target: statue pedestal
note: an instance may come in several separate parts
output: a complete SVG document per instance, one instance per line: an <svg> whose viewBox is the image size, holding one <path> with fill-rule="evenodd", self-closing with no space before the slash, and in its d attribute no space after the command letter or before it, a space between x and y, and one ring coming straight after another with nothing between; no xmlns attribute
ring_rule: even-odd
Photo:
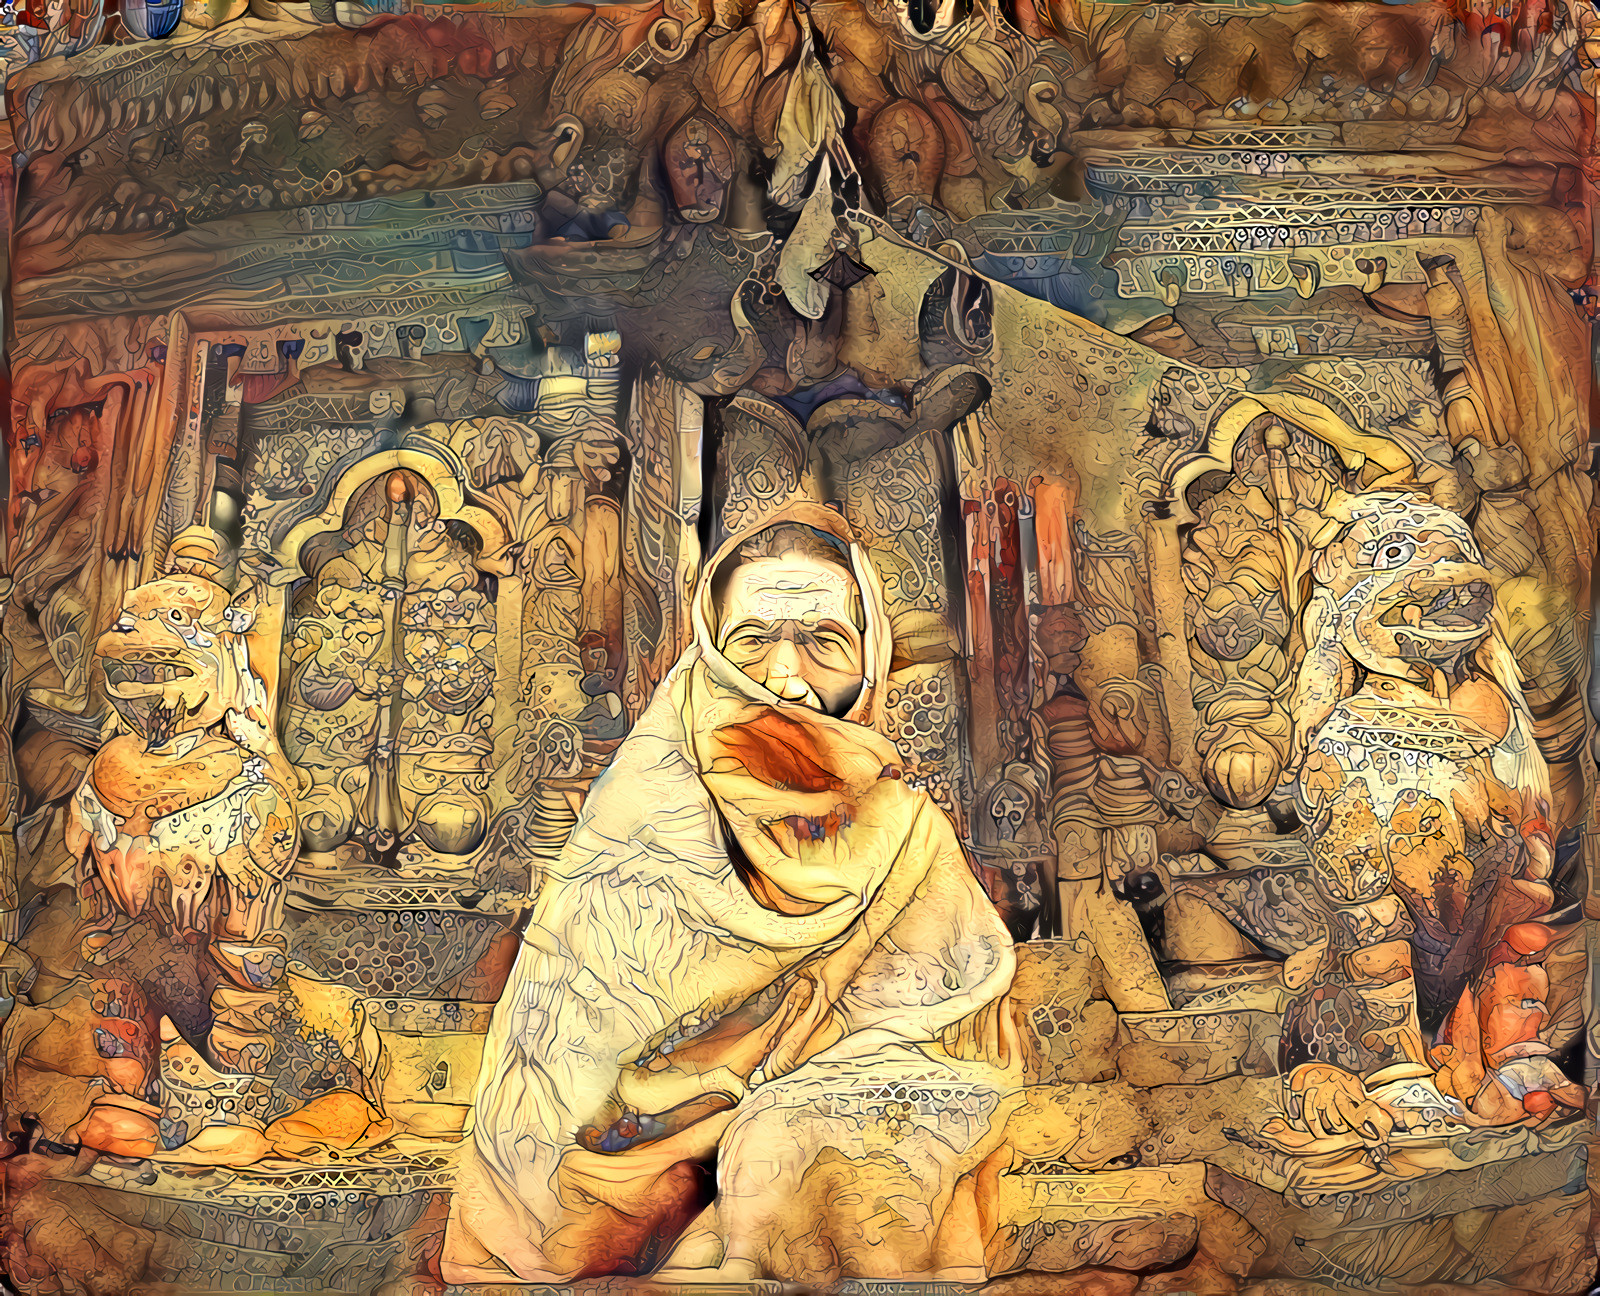
<svg viewBox="0 0 1600 1296"><path fill-rule="evenodd" d="M1068 1273L1121 1293L1248 1290L1255 1275L1290 1279L1297 1294L1398 1291L1403 1283L1510 1283L1535 1293L1580 1290L1590 1214L1583 1121L1537 1131L1482 1131L1451 1143L1456 1168L1358 1191L1308 1191L1295 1185L1303 1163L1259 1148L1258 1131L1280 1108L1275 1014L1248 1010L1117 1015L1102 997L1097 967L1073 941L1020 946L1015 1000L1040 1041L1025 1100L1008 1127L1018 1155L998 1187L1020 1284L1062 1282ZM384 1146L314 1164L263 1161L242 1171L189 1172L103 1159L83 1178L44 1188L89 1197L97 1208L154 1238L161 1273L189 1290L398 1293L425 1290L446 1220L453 1170L491 1010L484 1002L375 995L364 1001L389 1058L383 1098L401 1133ZM931 1286L858 1282L843 1290L912 1290L926 1296ZM583 1288L608 1289L622 1280L596 1280Z"/></svg>
<svg viewBox="0 0 1600 1296"><path fill-rule="evenodd" d="M1592 1207L1587 1175L1587 1122L1579 1119L1539 1131L1493 1132L1501 1136L1473 1144L1470 1135L1453 1141L1457 1155L1481 1151L1484 1163L1407 1180L1393 1180L1361 1191L1323 1192L1296 1190L1282 1173L1289 1158L1246 1153L1218 1156L1205 1172L1205 1194L1248 1220L1267 1242L1263 1260L1276 1273L1309 1283L1310 1288L1381 1293L1424 1282L1507 1285L1519 1290L1555 1293L1586 1290L1593 1280L1595 1261L1587 1243ZM1494 1155L1515 1144L1530 1149L1519 1155Z"/></svg>

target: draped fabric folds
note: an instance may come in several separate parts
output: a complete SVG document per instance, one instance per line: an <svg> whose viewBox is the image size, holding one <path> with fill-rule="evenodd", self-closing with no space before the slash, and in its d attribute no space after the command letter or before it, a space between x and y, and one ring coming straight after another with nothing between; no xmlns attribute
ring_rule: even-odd
<svg viewBox="0 0 1600 1296"><path fill-rule="evenodd" d="M993 1233L993 1167L1005 1159L1004 1118L1020 1095L1020 1051L1006 996L1015 965L1010 938L970 870L947 817L910 781L878 724L892 645L880 587L863 553L835 512L803 503L728 541L708 566L695 606L695 638L591 792L566 848L542 883L513 973L494 1014L443 1257L447 1281L505 1277L551 1281L667 1265L731 1277L982 1276ZM865 684L846 717L836 718L780 699L735 668L715 647L712 578L756 532L798 522L848 543L865 613Z"/></svg>

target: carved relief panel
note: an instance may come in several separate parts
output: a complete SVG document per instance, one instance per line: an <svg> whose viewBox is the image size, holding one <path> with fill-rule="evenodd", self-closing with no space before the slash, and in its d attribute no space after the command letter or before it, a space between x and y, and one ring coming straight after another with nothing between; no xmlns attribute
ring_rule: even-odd
<svg viewBox="0 0 1600 1296"><path fill-rule="evenodd" d="M335 868L400 861L422 868L424 859L445 868L471 855L484 838L492 811L486 795L493 766L497 655L494 579L475 566L486 542L504 539L497 522L482 508L442 517L435 489L421 472L398 467L386 472L363 460L334 531L313 531L327 515L297 524L286 542L307 582L293 596L288 627L286 731L295 763L312 774L312 788L302 796L305 848ZM444 463L418 450L400 451L396 461L422 461L439 477Z"/></svg>

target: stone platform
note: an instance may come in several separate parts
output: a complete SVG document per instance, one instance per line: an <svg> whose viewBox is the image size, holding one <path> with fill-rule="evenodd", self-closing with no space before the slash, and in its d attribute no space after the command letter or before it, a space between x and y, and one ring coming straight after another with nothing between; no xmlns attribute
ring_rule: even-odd
<svg viewBox="0 0 1600 1296"><path fill-rule="evenodd" d="M1565 1292L1582 1270L1589 1215L1584 1125L1463 1136L1452 1149L1452 1170L1354 1192L1320 1193L1297 1190L1290 1158L1263 1150L1254 1136L1280 1108L1276 1014L1259 1010L1181 1010L1119 1017L1102 995L1098 964L1074 942L1048 941L1020 946L1016 996L1038 1043L1028 1093L1010 1128L1019 1157L1000 1183L1001 1208L1028 1272L999 1281L1019 1292L1230 1292L1248 1290L1262 1272L1290 1284L1258 1291L1396 1292L1417 1282L1512 1283L1537 1292ZM365 1002L384 1040L388 1062L383 1099L398 1132L375 1149L313 1165L265 1161L242 1171L192 1171L101 1159L83 1177L53 1186L151 1240L149 1277L187 1292L381 1293L385 1296L439 1289L435 1264L491 1004L375 995ZM928 1284L857 1284L849 1290L918 1291ZM204 1123L191 1082L189 1111ZM212 1087L213 1114L224 1096Z"/></svg>

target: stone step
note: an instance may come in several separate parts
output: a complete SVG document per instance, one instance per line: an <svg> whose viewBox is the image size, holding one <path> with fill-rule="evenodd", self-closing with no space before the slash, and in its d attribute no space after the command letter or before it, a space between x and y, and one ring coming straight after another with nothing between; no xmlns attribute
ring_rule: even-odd
<svg viewBox="0 0 1600 1296"><path fill-rule="evenodd" d="M1342 1291L1397 1291L1405 1232L1450 1215L1506 1229L1507 1245L1551 1248L1587 1204L1584 1121L1544 1129L1462 1133L1450 1142L1457 1169L1355 1191L1308 1193L1293 1187L1294 1160L1265 1150L1254 1137L1278 1108L1280 1077L1236 1075L1201 1083L1138 1087L1123 1080L1032 1085L1007 1132L1021 1155L999 1179L1000 1216L1012 1226L1027 1270L1049 1274L1085 1269L1133 1272L1177 1265L1190 1255L1257 1257L1311 1287L1322 1282ZM189 1171L104 1158L91 1169L87 1183L101 1209L158 1238L162 1275L187 1291L342 1292L406 1291L440 1242L459 1142L401 1136L378 1148L318 1163L264 1162L241 1171ZM481 1013L464 1014L459 1031L448 1005L396 1003L380 1024L413 1076L434 1056L428 1049L481 1045ZM1457 1255L1439 1260L1460 1282L1470 1278ZM453 1289L487 1295L494 1287Z"/></svg>
<svg viewBox="0 0 1600 1296"><path fill-rule="evenodd" d="M1588 1209L1583 1121L1541 1134L1543 1150L1362 1191L1331 1193L1312 1201L1272 1186L1265 1163L1231 1158L1226 1148L1169 1164L1091 1170L1024 1168L998 1177L999 1208L1028 1272L1062 1274L1085 1269L1134 1273L1178 1265L1197 1254L1247 1264L1254 1260L1297 1283L1295 1294L1324 1287L1344 1293L1398 1292L1419 1263L1415 1247L1434 1248L1445 1282L1495 1282L1531 1263L1556 1264L1570 1278L1583 1257L1562 1259L1565 1237L1581 1240ZM369 1292L414 1278L438 1244L447 1216L452 1169L448 1155L383 1166L298 1167L267 1173L137 1176L98 1164L91 1173L96 1204L131 1226L161 1233L161 1274L187 1291ZM1434 1223L1449 1216L1468 1221L1483 1245L1460 1249ZM449 1289L464 1295L529 1289L476 1284ZM1194 1150L1173 1145L1170 1153L1188 1158Z"/></svg>
<svg viewBox="0 0 1600 1296"><path fill-rule="evenodd" d="M1014 1219L1031 1268L1144 1267L1174 1263L1194 1249L1204 1230L1236 1227L1204 1190L1205 1158L1226 1149L1225 1128L1255 1129L1277 1105L1276 1014L1258 1011L1176 1010L1118 1017L1103 996L1103 975L1085 945L1049 940L1019 947L1014 999L1040 1043L1028 1091L1010 1131L1022 1155L999 1185L1006 1218ZM413 995L368 993L360 1002L384 1043L383 1101L399 1132L390 1145L309 1165L266 1161L239 1171L192 1171L103 1160L92 1171L94 1189L112 1214L161 1238L162 1274L188 1291L367 1292L411 1281L443 1233L456 1151L468 1118L493 1004ZM180 1049L172 1049L166 1076L174 1105L193 1125L265 1121L278 1114L259 1080L213 1073ZM455 931L441 920L478 917L440 911L379 910L376 915L343 915L367 923L375 916L437 953Z"/></svg>
<svg viewBox="0 0 1600 1296"><path fill-rule="evenodd" d="M1198 1248L1212 1255L1234 1252L1242 1229L1205 1191L1205 1166L1197 1164L1154 1168L1138 1168L1085 1173L1018 1173L999 1176L999 1215L1017 1230L1026 1269L1038 1273L1064 1274L1083 1269L1108 1269L1138 1272L1175 1267Z"/></svg>
<svg viewBox="0 0 1600 1296"><path fill-rule="evenodd" d="M1124 1014L1119 1021L1118 1073L1134 1086L1149 1087L1206 1083L1236 1076L1269 1076L1278 1074L1278 1054L1282 1020L1279 1014L1257 1010L1175 1011L1164 1013Z"/></svg>
<svg viewBox="0 0 1600 1296"><path fill-rule="evenodd" d="M493 1011L492 1004L407 999L369 999L363 1003L382 1038L387 1066L382 1085L383 1106L399 1128L428 1137L459 1137L469 1117L484 1044Z"/></svg>
<svg viewBox="0 0 1600 1296"><path fill-rule="evenodd" d="M1135 1085L1195 1084L1235 1076L1276 1074L1281 1017L1263 1008L1188 1007L1189 1002L1204 1004L1201 975L1190 975L1172 997L1180 1006L1166 1012L1119 1014L1104 996L1103 972L1086 941L1050 940L1019 944L1012 999L1023 1021L1030 1027L1038 1050L1027 1079L1036 1084L1090 1083L1120 1077ZM1252 965L1252 976L1268 970L1276 977L1276 964Z"/></svg>
<svg viewBox="0 0 1600 1296"><path fill-rule="evenodd" d="M400 1132L435 1138L459 1138L468 1117L493 1004L469 1002L390 997L365 999L360 1004L382 1039L385 1064L381 1093L384 1108ZM208 1065L193 1048L175 1036L164 1045L162 1057L163 1102L162 1135L175 1148L209 1125L244 1125L260 1128L293 1111L296 1104L259 1077L221 1072Z"/></svg>
<svg viewBox="0 0 1600 1296"><path fill-rule="evenodd" d="M1139 1084L1196 1083L1231 1075L1270 1074L1276 1069L1278 1015L1259 1009L1204 1009L1203 977L1181 973L1173 982L1174 1011L1119 1016L1104 996L1102 971L1085 941L1049 940L1020 944L1012 998L1037 1041L1038 1055L1028 1078L1033 1083L1081 1083L1122 1077ZM472 993L487 998L495 982L486 965L503 967L504 941L512 939L507 915L406 905L413 882L383 878L384 904L367 911L307 907L302 896L289 907L288 927L293 954L318 976L363 992L370 1006L392 996L396 1001L453 1000L466 1008ZM1276 965L1261 964L1261 974L1276 977Z"/></svg>
<svg viewBox="0 0 1600 1296"><path fill-rule="evenodd" d="M692 1284L659 1283L648 1279L594 1278L559 1286L511 1283L452 1284L445 1286L439 1296L790 1296L798 1291L823 1290L831 1296L973 1296L975 1288L970 1285L950 1282L902 1281L851 1279L819 1290L771 1280L732 1283Z"/></svg>
<svg viewBox="0 0 1600 1296"><path fill-rule="evenodd" d="M189 1292L320 1292L367 1293L412 1278L424 1269L427 1252L442 1236L454 1174L454 1147L442 1146L405 1155L369 1153L343 1164L258 1166L242 1172L220 1170L180 1173L144 1162L128 1168L103 1159L93 1167L88 1188L97 1207L158 1239L154 1276ZM79 1183L68 1182L59 1191L72 1191Z"/></svg>
<svg viewBox="0 0 1600 1296"><path fill-rule="evenodd" d="M418 998L494 998L499 990L498 977L487 968L505 969L492 952L527 902L527 895L484 888L470 869L447 872L357 872L312 869L291 876L285 908L285 932L293 955L317 976L368 994Z"/></svg>
<svg viewBox="0 0 1600 1296"><path fill-rule="evenodd" d="M1138 1166L1174 1166L1199 1161L1232 1146L1229 1130L1254 1134L1281 1109L1281 1079L1276 1076L1235 1076L1204 1083L1163 1085L1144 1089L1121 1080L1087 1084L1030 1085L1008 1124L1007 1135L1016 1152L1014 1169L1019 1173L1050 1175L1095 1172Z"/></svg>
<svg viewBox="0 0 1600 1296"><path fill-rule="evenodd" d="M288 905L310 911L336 910L363 913L385 910L421 910L508 916L528 906L527 894L484 887L472 869L430 873L410 871L351 873L344 871L295 871L288 883Z"/></svg>
<svg viewBox="0 0 1600 1296"><path fill-rule="evenodd" d="M1588 1171L1589 1121L1575 1117L1555 1126L1472 1131L1444 1139L1391 1140L1389 1155L1398 1160L1408 1143L1420 1149L1425 1167L1409 1178L1391 1178L1366 1189L1301 1189L1294 1184L1304 1168L1290 1158L1237 1146L1211 1156L1205 1182L1208 1195L1249 1221L1263 1235L1276 1272L1289 1278L1296 1293L1326 1286L1344 1294L1413 1291L1419 1281L1556 1292L1587 1291L1594 1281L1594 1260L1587 1241L1592 1210Z"/></svg>
<svg viewBox="0 0 1600 1296"><path fill-rule="evenodd" d="M448 1211L448 1183L421 1172L409 1186L396 1176L385 1184L375 1173L359 1180L354 1166L335 1182L312 1168L277 1176L215 1172L179 1179L163 1175L156 1183L128 1185L98 1167L93 1191L101 1207L132 1226L161 1232L160 1277L189 1291L369 1293L384 1285L405 1283L440 1241ZM998 1187L1001 1216L1015 1226L1028 1268L1062 1272L1093 1266L1135 1269L1174 1263L1192 1250L1205 1231L1235 1227L1206 1195L1204 1165L1081 1174L1002 1174ZM485 1284L450 1287L458 1293L528 1292L527 1286ZM738 1291L780 1290L777 1284L740 1284ZM902 1284L864 1284L860 1290L898 1291ZM582 1284L585 1291L607 1287L602 1281Z"/></svg>
<svg viewBox="0 0 1600 1296"><path fill-rule="evenodd" d="M1036 1044L1026 1078L1031 1085L1084 1086L1116 1080L1135 1087L1181 1086L1276 1074L1279 1017L1267 1011L1176 1009L1167 1012L1120 1015L1101 997L1098 966L1079 941L1047 941L1020 946L1013 999ZM435 1137L458 1135L468 1118L493 1007L489 1002L398 994L366 995L360 1003L382 1038L387 1069L382 1079L382 1099L403 1130ZM169 1132L189 1138L206 1125L242 1123L265 1125L288 1110L260 1079L215 1072L181 1041L172 1041L162 1055ZM434 929L415 921L398 927L423 941Z"/></svg>

